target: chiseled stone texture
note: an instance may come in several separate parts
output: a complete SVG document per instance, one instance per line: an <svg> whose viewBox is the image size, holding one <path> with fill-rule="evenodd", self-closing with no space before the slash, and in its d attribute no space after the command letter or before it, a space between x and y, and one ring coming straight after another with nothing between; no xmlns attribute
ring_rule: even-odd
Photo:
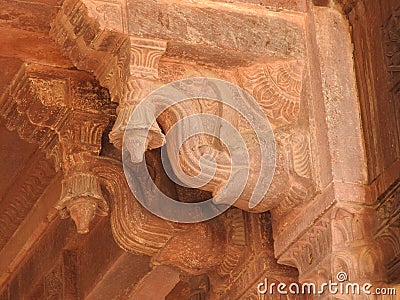
<svg viewBox="0 0 400 300"><path fill-rule="evenodd" d="M212 5L208 2L205 6L202 2L168 1L158 1L150 0L145 2L137 0L128 0L129 33L145 37L158 38L180 42L198 47L202 45L237 51L268 54L272 56L300 58L304 57L304 37L301 26L296 21L296 17L277 12L259 9L255 10L250 7Z"/></svg>

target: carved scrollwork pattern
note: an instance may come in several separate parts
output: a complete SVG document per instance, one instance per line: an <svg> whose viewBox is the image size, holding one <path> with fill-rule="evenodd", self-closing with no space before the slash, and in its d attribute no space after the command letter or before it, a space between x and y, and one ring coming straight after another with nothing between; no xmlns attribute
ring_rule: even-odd
<svg viewBox="0 0 400 300"><path fill-rule="evenodd" d="M155 254L164 247L174 234L176 227L171 223L163 220L151 214L142 207L133 196L127 184L121 163L108 159L100 158L97 162L92 165L92 170L99 178L108 191L113 205L113 209L111 215L111 221L113 233L115 239L121 248L129 252L136 252L151 255Z"/></svg>
<svg viewBox="0 0 400 300"><path fill-rule="evenodd" d="M276 140L285 156L285 164L287 165L289 176L289 185L290 187L283 200L277 209L277 213L282 214L286 212L289 209L305 203L315 195L316 186L312 176L312 165L308 135L305 131L293 128L294 127L282 127L275 131Z"/></svg>
<svg viewBox="0 0 400 300"><path fill-rule="evenodd" d="M300 102L302 87L302 81L304 65L301 61L280 61L264 65L257 65L239 71L239 81L244 88L254 97L261 106L271 122L277 126L293 124L297 121L300 110Z"/></svg>

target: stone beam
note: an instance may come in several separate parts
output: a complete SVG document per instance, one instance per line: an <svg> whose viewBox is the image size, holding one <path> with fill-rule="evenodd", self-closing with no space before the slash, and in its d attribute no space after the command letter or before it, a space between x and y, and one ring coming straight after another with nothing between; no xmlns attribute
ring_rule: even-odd
<svg viewBox="0 0 400 300"><path fill-rule="evenodd" d="M108 269L105 274L103 274L102 278L85 298L91 300L109 298L109 299L127 297L134 289L139 282L147 273L151 271L150 262L150 258L142 255L134 255L130 253L123 252L117 259Z"/></svg>
<svg viewBox="0 0 400 300"><path fill-rule="evenodd" d="M27 254L28 250L39 238L48 227L49 223L53 221L57 216L57 212L54 207L59 199L61 192L61 176L57 176L46 186L46 190L44 191L26 216L13 235L1 249L0 254L2 258L0 264L0 290L2 290L12 274L16 269Z"/></svg>

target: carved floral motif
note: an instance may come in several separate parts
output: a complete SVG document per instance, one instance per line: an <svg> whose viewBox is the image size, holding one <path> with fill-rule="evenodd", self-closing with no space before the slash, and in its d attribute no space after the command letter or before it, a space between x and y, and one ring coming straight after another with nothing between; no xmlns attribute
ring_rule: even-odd
<svg viewBox="0 0 400 300"><path fill-rule="evenodd" d="M298 118L300 107L300 100L302 88L303 64L301 61L279 61L265 65L257 65L250 68L246 68L239 71L239 77L242 85L257 101L261 106L271 122L280 126L295 123Z"/></svg>

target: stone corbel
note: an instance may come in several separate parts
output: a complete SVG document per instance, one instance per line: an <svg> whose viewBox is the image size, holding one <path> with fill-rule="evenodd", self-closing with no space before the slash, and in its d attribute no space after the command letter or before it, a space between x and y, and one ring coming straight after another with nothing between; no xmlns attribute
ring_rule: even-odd
<svg viewBox="0 0 400 300"><path fill-rule="evenodd" d="M308 138L306 132L297 128L297 123L299 118L304 66L301 61L277 61L272 63L243 68L238 71L236 82L252 95L257 101L270 121L275 134L277 150L275 174L268 192L258 206L250 207L249 202L258 180L258 175L265 178L265 174L260 174L260 168L261 154L257 139L250 125L236 112L230 108L212 101L204 101L200 102L193 100L188 103L181 103L169 108L157 120L167 135L176 121L192 115L201 114L215 115L225 120L234 126L244 138L249 155L249 166L241 166L239 171L230 176L230 153L206 134L201 134L186 141L181 145L174 141L181 141L183 134L190 128L184 128L185 125L178 125L179 129L170 134L171 142L167 142L168 153L175 174L181 181L190 185L186 178L195 177L202 172L199 161L206 155L212 156L216 163L215 174L208 174L212 179L205 185L200 188L212 192L215 200L221 203L228 201L237 193L236 188L241 186L240 180L247 168L249 172L249 177L239 199L233 205L246 211L263 212L271 209L278 208L281 214L290 209L312 198L315 187L311 172L311 157ZM189 86L180 85L181 90L190 97L199 86ZM205 128L210 125L198 120L190 126L198 128ZM231 188L222 193L223 187L227 185ZM152 103L156 106L165 106L165 103ZM171 153L179 153L179 157L171 157ZM215 129L217 140L219 136L219 129ZM184 174L179 170L184 170Z"/></svg>
<svg viewBox="0 0 400 300"><path fill-rule="evenodd" d="M109 109L105 92L91 77L80 72L56 69L33 64L23 65L12 84L4 95L0 109L1 114L6 121L7 129L16 130L21 138L31 143L38 144L39 148L46 153L47 158L53 158L56 171L61 170L64 174L62 195L58 207L62 216L70 215L76 224L78 232L85 233L89 231L89 223L95 214L103 215L107 214L108 205L104 198L96 175L91 173L87 163L99 155L101 147L101 142L103 131L109 122L107 113Z"/></svg>
<svg viewBox="0 0 400 300"><path fill-rule="evenodd" d="M92 113L72 111L70 118L61 129L59 133L61 145L64 176L62 183L62 192L60 201L57 206L61 213L62 217L66 217L71 216L76 225L78 233L88 233L90 221L97 215L103 216L107 215L109 209L108 204L103 195L97 174L92 172L93 167L97 162L101 146L101 138L108 121L105 115Z"/></svg>
<svg viewBox="0 0 400 300"><path fill-rule="evenodd" d="M61 47L62 51L67 55L78 68L92 72L103 86L109 90L113 102L120 103L117 112L117 118L109 137L111 142L118 148L122 149L122 141L126 126L133 111L138 103L152 91L161 85L158 76L158 64L161 57L164 53L167 45L166 41L144 38L128 34L125 22L127 18L125 8L122 4L116 3L87 0L78 1L74 0L66 0L52 25L50 34ZM163 134L157 124L144 124L150 127L150 133L144 149L141 153L141 160L145 150L161 147L165 143Z"/></svg>

